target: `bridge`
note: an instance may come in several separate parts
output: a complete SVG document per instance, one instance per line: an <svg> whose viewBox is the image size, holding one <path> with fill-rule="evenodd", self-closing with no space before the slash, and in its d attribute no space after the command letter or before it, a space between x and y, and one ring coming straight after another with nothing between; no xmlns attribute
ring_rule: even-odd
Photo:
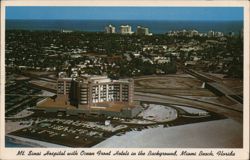
<svg viewBox="0 0 250 160"><path fill-rule="evenodd" d="M205 84L205 88L206 88L215 94L215 95L220 96L224 96L230 99L231 100L235 101L235 102L243 104L243 97L240 96L234 93L234 91L233 91L222 83L223 82L219 82L206 75L192 69L184 69L185 72L191 75L204 82Z"/></svg>

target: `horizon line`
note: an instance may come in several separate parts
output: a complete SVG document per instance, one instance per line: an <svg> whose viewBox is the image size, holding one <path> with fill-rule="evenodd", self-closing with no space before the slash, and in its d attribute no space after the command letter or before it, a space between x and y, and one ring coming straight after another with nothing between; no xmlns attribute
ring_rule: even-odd
<svg viewBox="0 0 250 160"><path fill-rule="evenodd" d="M85 21L83 20L96 21L105 21L109 20L116 21L214 21L219 22L224 21L222 22L228 21L226 22L233 21L239 21L243 22L245 20L190 20L192 19L188 20L181 20L175 19L177 20L169 19L170 20L166 19L7 19L7 18L4 20L67 20L72 21L77 20L81 21L79 20L83 21L81 20Z"/></svg>

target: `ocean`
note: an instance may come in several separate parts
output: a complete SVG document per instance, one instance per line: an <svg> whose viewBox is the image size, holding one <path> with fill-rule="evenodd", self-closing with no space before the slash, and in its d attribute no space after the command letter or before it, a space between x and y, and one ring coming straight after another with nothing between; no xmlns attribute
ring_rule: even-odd
<svg viewBox="0 0 250 160"><path fill-rule="evenodd" d="M144 27L148 27L150 32L154 34L163 34L169 31L174 30L182 30L184 29L189 30L194 29L200 32L204 33L210 31L210 30L222 32L226 34L230 32L237 34L242 30L243 26L243 21L157 21L151 20L153 21L137 20L6 20L6 30L16 30L20 29L25 30L50 30L48 31L54 30L58 31L63 29L66 30L80 31L91 32L103 32L105 27L110 24L116 27L116 32L120 31L118 26L127 24L132 26L132 31L136 31L136 27L139 25Z"/></svg>
<svg viewBox="0 0 250 160"><path fill-rule="evenodd" d="M16 147L32 147L32 145L28 145L26 142L26 144L19 141L13 140L12 138L5 136L5 147L15 148Z"/></svg>

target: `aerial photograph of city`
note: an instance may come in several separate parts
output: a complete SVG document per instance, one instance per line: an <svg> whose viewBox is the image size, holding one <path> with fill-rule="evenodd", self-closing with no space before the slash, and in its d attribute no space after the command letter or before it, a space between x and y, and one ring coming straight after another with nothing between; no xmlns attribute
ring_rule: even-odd
<svg viewBox="0 0 250 160"><path fill-rule="evenodd" d="M171 7L89 6L6 6L5 19L5 148L33 147L40 148L63 147L79 148L85 147L92 148L243 148L243 60L244 15L242 7Z"/></svg>

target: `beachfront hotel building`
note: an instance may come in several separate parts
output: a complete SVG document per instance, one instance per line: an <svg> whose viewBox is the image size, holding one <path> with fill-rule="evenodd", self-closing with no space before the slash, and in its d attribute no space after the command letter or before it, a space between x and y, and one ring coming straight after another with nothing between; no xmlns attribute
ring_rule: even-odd
<svg viewBox="0 0 250 160"><path fill-rule="evenodd" d="M108 102L121 102L125 103L132 104L133 100L134 83L132 79L126 79L112 80L110 79L106 76L95 76L83 75L76 78L70 78L63 76L66 74L61 74L58 79L57 82L57 95L59 96L64 95L66 99L71 105L76 106L86 105L90 107L96 105L97 103Z"/></svg>
<svg viewBox="0 0 250 160"><path fill-rule="evenodd" d="M130 25L121 25L120 28L120 33L123 34L132 34L132 32L133 34L132 29Z"/></svg>
<svg viewBox="0 0 250 160"><path fill-rule="evenodd" d="M151 35L153 34L149 33L149 28L144 27L140 26L137 26L137 29L136 34L139 35Z"/></svg>
<svg viewBox="0 0 250 160"><path fill-rule="evenodd" d="M105 29L105 33L115 33L115 27L110 24L111 25L106 26Z"/></svg>

